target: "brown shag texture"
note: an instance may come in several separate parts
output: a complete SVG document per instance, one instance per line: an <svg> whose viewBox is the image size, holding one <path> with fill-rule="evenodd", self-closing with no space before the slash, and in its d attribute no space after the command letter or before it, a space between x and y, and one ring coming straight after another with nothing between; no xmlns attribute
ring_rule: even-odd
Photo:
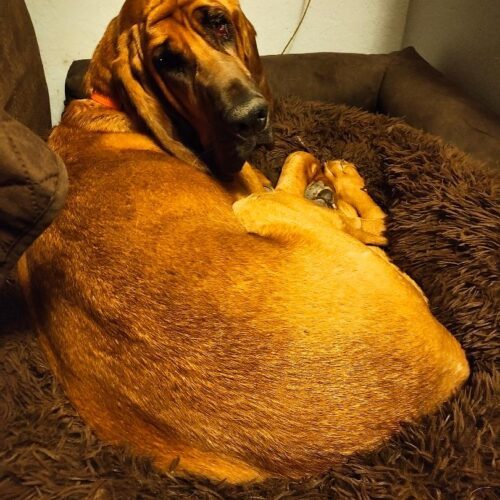
<svg viewBox="0 0 500 500"><path fill-rule="evenodd" d="M458 338L467 351L473 375L459 394L433 415L416 424L409 425L377 451L348 459L346 463L319 477L296 482L277 480L263 484L235 487L224 484L214 485L203 479L181 478L155 472L148 460L132 458L123 450L101 444L74 412L52 376L29 327L26 311L14 283L5 288L0 298L0 499L45 498L144 498L275 498L344 498L491 499L499 497L500 479L496 472L499 392L500 380L498 369L499 341L497 334L498 306L499 207L494 188L494 174L461 152L398 121L347 107L308 103L289 98L277 106L277 138L275 150L257 155L256 161L274 179L287 153L305 146L322 159L343 158L357 164L376 200L390 213L389 252L396 263L419 283L428 296L434 313Z"/></svg>

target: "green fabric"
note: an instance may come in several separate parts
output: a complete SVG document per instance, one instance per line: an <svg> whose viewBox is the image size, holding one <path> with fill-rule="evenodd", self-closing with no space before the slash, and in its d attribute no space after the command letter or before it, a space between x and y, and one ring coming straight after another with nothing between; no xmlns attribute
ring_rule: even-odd
<svg viewBox="0 0 500 500"><path fill-rule="evenodd" d="M0 279L4 276L15 264L22 253L50 223L63 203L66 194L68 181L64 164L58 156L51 152L42 140L26 127L12 118L4 112L0 110Z"/></svg>

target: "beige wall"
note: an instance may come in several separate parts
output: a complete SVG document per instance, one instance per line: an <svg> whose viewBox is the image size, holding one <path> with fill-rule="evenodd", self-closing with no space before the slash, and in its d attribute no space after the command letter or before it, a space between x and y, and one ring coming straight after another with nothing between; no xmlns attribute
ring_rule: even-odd
<svg viewBox="0 0 500 500"><path fill-rule="evenodd" d="M325 51L377 53L398 50L402 41L408 5L408 0L312 0L311 8L301 31L289 51L294 52L314 52ZM54 123L58 123L63 105L65 76L71 62L76 59L89 58L103 32L106 25L118 12L123 0L26 0L38 37L49 88ZM262 55L281 52L300 18L305 0L240 0L244 9L259 33L258 42Z"/></svg>
<svg viewBox="0 0 500 500"><path fill-rule="evenodd" d="M406 31L403 41L404 45L413 45L421 55L474 98L500 115L500 0L410 0Z"/></svg>

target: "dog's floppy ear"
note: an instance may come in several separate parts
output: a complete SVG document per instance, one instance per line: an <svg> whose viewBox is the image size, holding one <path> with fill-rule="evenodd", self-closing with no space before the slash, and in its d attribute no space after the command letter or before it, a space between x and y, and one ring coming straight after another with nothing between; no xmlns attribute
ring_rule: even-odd
<svg viewBox="0 0 500 500"><path fill-rule="evenodd" d="M104 35L100 41L94 53L88 69L84 78L84 88L86 94L89 98L94 90L112 98L116 98L112 91L112 83L113 79L112 70L112 61L114 61L117 55L116 42L119 35L119 18L114 18L108 26Z"/></svg>
<svg viewBox="0 0 500 500"><path fill-rule="evenodd" d="M124 32L130 29L134 25L139 23L144 17L148 11L148 5L150 2L150 0L126 0L123 5L120 12L119 17L119 26L120 32Z"/></svg>
<svg viewBox="0 0 500 500"><path fill-rule="evenodd" d="M175 133L173 125L154 92L152 83L145 68L145 63L140 41L141 37L138 25L134 25L119 36L118 43L118 53L113 65L113 75L115 80L120 86L133 108L152 133L163 148L174 156L188 163L198 165L200 160L181 142L175 139Z"/></svg>
<svg viewBox="0 0 500 500"><path fill-rule="evenodd" d="M235 24L238 32L237 39L237 45L238 55L250 72L254 81L258 86L260 90L270 103L272 100L272 95L265 76L263 66L259 54L256 41L256 32L253 26L240 9L236 9L233 21Z"/></svg>
<svg viewBox="0 0 500 500"><path fill-rule="evenodd" d="M139 28L136 24L121 32L123 21L118 16L109 25L93 56L89 69L85 77L85 90L89 97L94 90L121 102L127 107L128 103L150 130L161 147L176 157L191 164L201 165L198 158L180 142L176 140L172 123L154 93L144 67L144 61L141 48Z"/></svg>

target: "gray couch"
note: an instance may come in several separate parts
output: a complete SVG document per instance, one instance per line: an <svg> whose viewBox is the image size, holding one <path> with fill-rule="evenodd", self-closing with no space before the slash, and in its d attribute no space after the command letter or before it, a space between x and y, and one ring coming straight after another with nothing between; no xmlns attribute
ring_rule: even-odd
<svg viewBox="0 0 500 500"><path fill-rule="evenodd" d="M66 170L61 160L47 148L42 138L48 134L51 125L48 92L35 34L24 2L17 0L2 0L0 15L0 284L14 266L21 254L51 222L64 202L67 188Z"/></svg>

